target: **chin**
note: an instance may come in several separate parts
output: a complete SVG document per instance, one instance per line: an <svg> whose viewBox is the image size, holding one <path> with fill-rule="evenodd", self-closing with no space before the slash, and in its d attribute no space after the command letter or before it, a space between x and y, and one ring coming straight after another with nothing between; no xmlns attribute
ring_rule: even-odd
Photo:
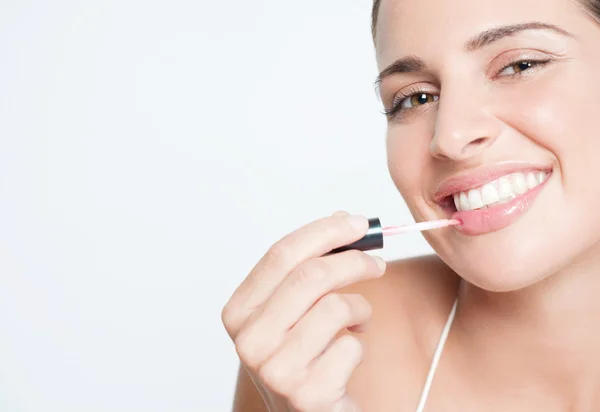
<svg viewBox="0 0 600 412"><path fill-rule="evenodd" d="M559 256L551 250L557 246L545 244L541 238L539 243L528 242L527 244L507 241L497 243L495 248L482 251L478 248L472 248L468 250L455 250L450 254L440 251L439 255L458 275L466 281L482 289L492 292L509 292L524 289L544 280L561 269L570 260L568 255Z"/></svg>
<svg viewBox="0 0 600 412"><path fill-rule="evenodd" d="M468 231L450 228L426 234L426 238L442 260L464 280L482 289L492 292L510 292L530 287L566 269L581 259L596 245L600 245L600 217L584 215L586 210L596 210L582 205L575 206L564 201L564 194L557 182L550 182L538 194L533 202L516 219L506 226L494 231L474 235Z"/></svg>

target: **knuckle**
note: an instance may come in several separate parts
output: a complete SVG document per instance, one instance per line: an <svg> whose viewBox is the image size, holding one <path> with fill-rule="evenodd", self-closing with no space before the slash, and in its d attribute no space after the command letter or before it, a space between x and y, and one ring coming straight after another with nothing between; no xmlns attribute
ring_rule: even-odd
<svg viewBox="0 0 600 412"><path fill-rule="evenodd" d="M238 324L238 316L239 318L238 312L230 300L223 308L221 312L221 319L224 326L229 335L232 336Z"/></svg>
<svg viewBox="0 0 600 412"><path fill-rule="evenodd" d="M268 390L279 394L284 396L284 389L286 386L286 381L289 375L284 367L279 364L275 362L268 362L258 369L257 375L260 380L263 384Z"/></svg>
<svg viewBox="0 0 600 412"><path fill-rule="evenodd" d="M329 238L334 237L338 234L346 231L346 227L349 226L347 216L343 215L333 215L322 219L315 224L315 229L325 238Z"/></svg>
<svg viewBox="0 0 600 412"><path fill-rule="evenodd" d="M348 217L351 215L348 213L337 213L332 215L327 218L334 226L342 226L348 224Z"/></svg>
<svg viewBox="0 0 600 412"><path fill-rule="evenodd" d="M322 306L324 311L331 314L335 314L337 318L338 317L345 320L351 317L352 311L352 306L350 302L344 295L337 293L331 293L321 298Z"/></svg>
<svg viewBox="0 0 600 412"><path fill-rule="evenodd" d="M357 232L357 228L353 225L351 220L349 219L350 215L346 216L342 216L338 215L339 216L335 216L336 222L336 226L338 230L342 230L345 233L349 234L353 234Z"/></svg>
<svg viewBox="0 0 600 412"><path fill-rule="evenodd" d="M348 221L348 216L340 215L334 215L329 218L331 222L330 230L333 232L344 233L353 233L357 230L353 228L349 220Z"/></svg>
<svg viewBox="0 0 600 412"><path fill-rule="evenodd" d="M286 236L272 245L269 249L266 254L266 260L274 262L284 262L290 259L291 252L290 247L288 244L287 236Z"/></svg>
<svg viewBox="0 0 600 412"><path fill-rule="evenodd" d="M363 359L365 351L365 348L362 340L355 336L351 335L345 335L340 337L339 344L344 353L350 358L359 359Z"/></svg>
<svg viewBox="0 0 600 412"><path fill-rule="evenodd" d="M323 389L318 389L313 386L315 385L301 385L292 393L288 399L294 409L301 411L312 411L321 409L322 403L322 393Z"/></svg>
<svg viewBox="0 0 600 412"><path fill-rule="evenodd" d="M308 285L319 282L323 279L326 278L330 270L329 264L320 259L313 259L306 261L297 267L296 272L293 276L295 283L302 285Z"/></svg>
<svg viewBox="0 0 600 412"><path fill-rule="evenodd" d="M260 365L260 361L261 359L257 350L258 346L254 342L253 336L245 331L239 333L234 342L235 344L236 351L240 360L245 366L254 371L257 370Z"/></svg>

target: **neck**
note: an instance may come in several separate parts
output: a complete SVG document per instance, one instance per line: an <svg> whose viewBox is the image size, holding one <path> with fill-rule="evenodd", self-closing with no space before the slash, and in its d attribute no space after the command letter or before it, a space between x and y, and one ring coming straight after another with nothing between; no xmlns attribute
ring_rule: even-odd
<svg viewBox="0 0 600 412"><path fill-rule="evenodd" d="M461 288L459 310L456 320L458 332L466 337L468 354L471 363L494 371L494 375L506 385L514 385L520 388L541 388L542 392L554 393L570 402L590 404L600 388L600 330L598 321L600 317L600 245L596 245L567 268L532 286L522 290L504 293L487 292L464 282Z"/></svg>

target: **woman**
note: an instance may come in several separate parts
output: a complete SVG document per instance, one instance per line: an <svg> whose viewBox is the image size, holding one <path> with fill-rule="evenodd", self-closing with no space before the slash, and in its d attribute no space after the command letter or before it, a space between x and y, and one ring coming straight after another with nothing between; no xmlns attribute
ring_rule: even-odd
<svg viewBox="0 0 600 412"><path fill-rule="evenodd" d="M417 221L459 217L464 224L425 234L437 255L385 264L379 259L354 251L322 257L327 251L360 238L367 230L366 218L339 213L301 228L275 244L236 291L223 310L223 321L242 361L234 411L596 411L600 410L600 262L600 161L600 0L382 0L375 3L373 31L381 76L378 81L388 120L388 164L395 183Z"/></svg>

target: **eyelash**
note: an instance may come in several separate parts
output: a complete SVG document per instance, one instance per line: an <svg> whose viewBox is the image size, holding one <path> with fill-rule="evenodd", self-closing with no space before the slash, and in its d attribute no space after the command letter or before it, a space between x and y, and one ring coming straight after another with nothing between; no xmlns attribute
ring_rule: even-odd
<svg viewBox="0 0 600 412"><path fill-rule="evenodd" d="M395 118L400 113L418 109L416 108L402 109L402 106L406 100L411 98L416 95L423 94L432 94L418 87L408 91L408 92L397 95L391 108L384 111L384 114L389 118ZM550 63L551 59L522 59L520 60L516 60L505 65L498 73L501 73L510 67L523 63L529 63L531 67L522 71L502 77L513 77L522 75L522 73Z"/></svg>

